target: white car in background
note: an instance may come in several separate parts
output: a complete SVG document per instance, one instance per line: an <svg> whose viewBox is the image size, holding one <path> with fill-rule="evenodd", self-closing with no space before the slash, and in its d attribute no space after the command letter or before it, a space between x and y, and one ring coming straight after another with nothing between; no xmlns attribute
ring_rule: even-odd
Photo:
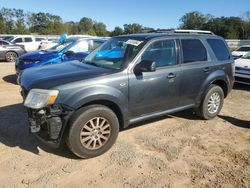
<svg viewBox="0 0 250 188"><path fill-rule="evenodd" d="M250 85L250 52L249 52L240 58L235 60L235 82L241 83L245 84Z"/></svg>
<svg viewBox="0 0 250 188"><path fill-rule="evenodd" d="M240 47L239 48L232 52L232 56L233 55L235 59L239 58L243 56L249 52L250 52L250 45L244 45Z"/></svg>
<svg viewBox="0 0 250 188"><path fill-rule="evenodd" d="M12 35L14 36L10 36L3 38L6 40L12 43L20 45L23 45L26 51L27 52L31 52L37 50L42 40L46 40L46 38L42 37L34 37L30 35Z"/></svg>

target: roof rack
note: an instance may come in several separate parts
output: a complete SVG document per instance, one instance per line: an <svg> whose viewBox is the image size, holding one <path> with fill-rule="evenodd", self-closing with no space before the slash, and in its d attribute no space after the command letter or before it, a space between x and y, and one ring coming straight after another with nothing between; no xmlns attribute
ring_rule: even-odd
<svg viewBox="0 0 250 188"><path fill-rule="evenodd" d="M207 34L214 35L214 33L210 31L202 30L174 30L175 33L184 33L199 34Z"/></svg>
<svg viewBox="0 0 250 188"><path fill-rule="evenodd" d="M178 33L193 34L205 34L214 35L214 33L210 31L202 30L183 30L167 29L159 29L155 30L151 30L147 32L152 33L154 32L159 33L170 33L170 34L174 33Z"/></svg>

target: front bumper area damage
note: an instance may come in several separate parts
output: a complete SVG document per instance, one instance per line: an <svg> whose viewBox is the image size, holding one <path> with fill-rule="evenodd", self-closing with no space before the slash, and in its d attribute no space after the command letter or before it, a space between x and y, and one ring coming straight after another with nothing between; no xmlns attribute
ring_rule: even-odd
<svg viewBox="0 0 250 188"><path fill-rule="evenodd" d="M30 132L36 135L41 141L50 146L56 148L60 146L61 138L62 140L63 133L68 121L74 110L68 107L63 106L59 105L54 105L49 107L37 110L33 109L27 108L28 114L29 128Z"/></svg>

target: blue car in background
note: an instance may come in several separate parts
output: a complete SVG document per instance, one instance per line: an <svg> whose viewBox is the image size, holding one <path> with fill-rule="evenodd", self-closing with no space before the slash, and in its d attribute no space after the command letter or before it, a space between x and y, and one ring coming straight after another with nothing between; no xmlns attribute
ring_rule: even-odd
<svg viewBox="0 0 250 188"><path fill-rule="evenodd" d="M43 50L25 54L19 57L16 61L16 73L18 76L19 72L28 68L47 65L52 64L61 63L67 61L78 60L80 61L85 58L88 54L94 50L107 40L106 39L96 38L77 38L74 37L66 39L63 43L60 43L47 50Z"/></svg>

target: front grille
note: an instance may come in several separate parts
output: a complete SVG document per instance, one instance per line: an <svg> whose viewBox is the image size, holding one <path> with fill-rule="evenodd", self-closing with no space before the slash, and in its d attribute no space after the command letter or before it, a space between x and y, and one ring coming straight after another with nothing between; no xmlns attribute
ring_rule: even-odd
<svg viewBox="0 0 250 188"><path fill-rule="evenodd" d="M235 70L241 70L246 71L250 71L250 68L246 67L235 67Z"/></svg>
<svg viewBox="0 0 250 188"><path fill-rule="evenodd" d="M236 76L235 79L236 81L243 82L250 83L250 78L245 78Z"/></svg>

